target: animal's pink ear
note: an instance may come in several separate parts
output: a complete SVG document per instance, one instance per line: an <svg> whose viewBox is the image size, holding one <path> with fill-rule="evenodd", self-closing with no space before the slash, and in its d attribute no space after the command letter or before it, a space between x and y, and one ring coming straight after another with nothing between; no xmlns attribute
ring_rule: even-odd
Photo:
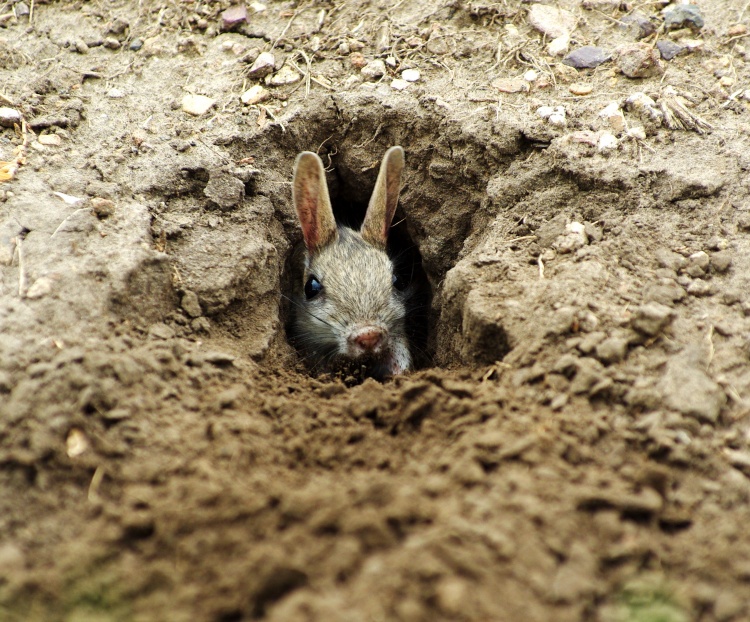
<svg viewBox="0 0 750 622"><path fill-rule="evenodd" d="M404 165L404 150L399 146L394 146L389 149L384 156L374 190L370 200L364 221L360 231L365 241L380 248L385 248L389 229L397 206L401 185L401 175Z"/></svg>
<svg viewBox="0 0 750 622"><path fill-rule="evenodd" d="M337 236L337 230L328 192L323 165L319 157L313 152L302 152L297 156L294 167L292 195L294 203L302 229L305 244L309 252L313 253L335 240Z"/></svg>

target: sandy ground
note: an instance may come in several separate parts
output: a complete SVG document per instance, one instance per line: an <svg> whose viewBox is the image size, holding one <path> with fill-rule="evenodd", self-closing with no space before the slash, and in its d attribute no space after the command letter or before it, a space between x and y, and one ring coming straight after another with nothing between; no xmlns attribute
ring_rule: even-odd
<svg viewBox="0 0 750 622"><path fill-rule="evenodd" d="M744 0L700 0L683 25L664 3L576 0L553 2L254 2L242 9L221 3L144 1L0 3L0 108L0 233L0 620L16 621L462 620L647 622L738 621L750 619L750 83L750 10ZM431 298L421 369L387 382L310 374L285 339L290 256L301 236L290 198L291 166L299 150L315 150L324 159L337 215L345 220L364 206L384 151L396 143L407 151L398 235ZM564 57L587 46L601 47L604 63L576 70Z"/></svg>

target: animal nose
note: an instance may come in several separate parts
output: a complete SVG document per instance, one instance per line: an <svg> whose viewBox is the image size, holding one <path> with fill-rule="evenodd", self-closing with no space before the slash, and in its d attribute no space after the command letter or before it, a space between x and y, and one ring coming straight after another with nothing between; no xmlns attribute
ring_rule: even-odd
<svg viewBox="0 0 750 622"><path fill-rule="evenodd" d="M383 339L383 331L375 327L369 327L352 336L351 340L358 346L367 352L375 350L382 341Z"/></svg>

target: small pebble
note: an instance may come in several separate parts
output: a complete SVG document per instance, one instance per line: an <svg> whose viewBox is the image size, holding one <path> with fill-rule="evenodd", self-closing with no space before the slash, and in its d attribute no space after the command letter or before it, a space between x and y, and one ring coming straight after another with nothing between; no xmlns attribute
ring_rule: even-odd
<svg viewBox="0 0 750 622"><path fill-rule="evenodd" d="M81 39L75 39L74 46L77 52L81 54L87 54L90 50L90 48L86 42Z"/></svg>
<svg viewBox="0 0 750 622"><path fill-rule="evenodd" d="M418 69L405 69L401 74L402 79L408 82L415 82L417 81L422 77Z"/></svg>
<svg viewBox="0 0 750 622"><path fill-rule="evenodd" d="M618 67L624 75L630 78L641 78L650 77L662 73L664 69L661 64L659 52L647 44L641 43L637 43L621 47L618 51L617 62Z"/></svg>
<svg viewBox="0 0 750 622"><path fill-rule="evenodd" d="M114 212L114 203L111 199L107 199L99 197L93 197L90 201L91 206L96 216L101 219L111 216Z"/></svg>
<svg viewBox="0 0 750 622"><path fill-rule="evenodd" d="M426 45L427 50L433 54L438 55L442 55L447 54L450 50L448 43L445 38L440 32L436 30L430 36Z"/></svg>
<svg viewBox="0 0 750 622"><path fill-rule="evenodd" d="M302 76L292 68L286 65L284 65L278 72L266 78L266 84L273 86L281 86L295 83L301 80Z"/></svg>
<svg viewBox="0 0 750 622"><path fill-rule="evenodd" d="M557 127L566 127L567 123L565 115L556 112L549 116L547 120L550 125Z"/></svg>
<svg viewBox="0 0 750 622"><path fill-rule="evenodd" d="M533 82L537 80L538 78L538 72L532 69L527 71L523 74L523 79L527 81L528 82Z"/></svg>
<svg viewBox="0 0 750 622"><path fill-rule="evenodd" d="M547 47L547 51L549 55L554 56L561 56L567 52L569 48L570 44L570 36L567 34L557 37L550 41Z"/></svg>
<svg viewBox="0 0 750 622"><path fill-rule="evenodd" d="M132 51L139 51L143 46L143 40L139 38L137 38L132 40L128 48Z"/></svg>
<svg viewBox="0 0 750 622"><path fill-rule="evenodd" d="M686 289L687 293L693 296L700 297L708 296L714 294L714 289L711 283L699 278L696 278L690 283Z"/></svg>
<svg viewBox="0 0 750 622"><path fill-rule="evenodd" d="M29 287L25 294L26 298L33 299L41 298L51 292L53 283L52 279L48 277L40 277Z"/></svg>
<svg viewBox="0 0 750 622"><path fill-rule="evenodd" d="M14 10L17 17L24 17L29 16L30 12L29 6L24 2L19 2L15 4Z"/></svg>
<svg viewBox="0 0 750 622"><path fill-rule="evenodd" d="M675 42L666 39L657 41L656 47L659 51L662 58L663 59L668 61L674 58L686 49L685 47Z"/></svg>
<svg viewBox="0 0 750 622"><path fill-rule="evenodd" d="M114 99L118 99L123 98L125 97L125 93L121 90L116 88L111 88L107 93L107 97Z"/></svg>
<svg viewBox="0 0 750 622"><path fill-rule="evenodd" d="M631 319L631 324L634 329L649 336L655 336L674 320L676 314L671 308L655 302L651 302L636 308Z"/></svg>
<svg viewBox="0 0 750 622"><path fill-rule="evenodd" d="M541 106L536 111L538 115L544 119L548 118L555 112L555 108L551 106Z"/></svg>
<svg viewBox="0 0 750 622"><path fill-rule="evenodd" d="M59 146L62 142L62 138L57 134L42 134L37 139L40 144L47 146Z"/></svg>
<svg viewBox="0 0 750 622"><path fill-rule="evenodd" d="M175 331L171 327L164 323L159 322L154 324L149 327L148 332L149 336L160 339L166 340L171 339L175 337Z"/></svg>
<svg viewBox="0 0 750 622"><path fill-rule="evenodd" d="M352 52L349 56L349 60L351 65L357 69L361 69L365 67L368 62L364 56L361 52Z"/></svg>
<svg viewBox="0 0 750 622"><path fill-rule="evenodd" d="M202 311L198 295L194 291L186 290L181 300L181 306L188 316L192 318L196 318L202 316Z"/></svg>
<svg viewBox="0 0 750 622"><path fill-rule="evenodd" d="M256 85L245 91L241 96L241 100L244 105L252 105L264 101L270 97L270 92L261 85Z"/></svg>
<svg viewBox="0 0 750 622"><path fill-rule="evenodd" d="M611 128L618 132L624 131L625 121L623 113L620 109L619 104L620 103L612 101L599 113L599 116L607 121Z"/></svg>
<svg viewBox="0 0 750 622"><path fill-rule="evenodd" d="M605 49L593 46L584 46L575 50L566 56L563 60L563 64L579 69L588 68L594 68L611 59L613 55Z"/></svg>
<svg viewBox="0 0 750 622"><path fill-rule="evenodd" d="M247 75L248 77L253 79L262 78L273 72L275 65L275 58L273 54L269 52L262 52L256 59Z"/></svg>
<svg viewBox="0 0 750 622"><path fill-rule="evenodd" d="M122 45L119 40L113 37L106 37L102 43L103 47L113 50L119 49Z"/></svg>
<svg viewBox="0 0 750 622"><path fill-rule="evenodd" d="M183 97L182 104L182 110L187 113L195 116L199 116L204 114L215 104L215 100L202 95L188 94Z"/></svg>
<svg viewBox="0 0 750 622"><path fill-rule="evenodd" d="M710 264L714 271L721 273L726 272L731 266L733 261L733 257L731 252L727 250L723 250L712 254L710 260Z"/></svg>
<svg viewBox="0 0 750 622"><path fill-rule="evenodd" d="M533 27L549 37L553 39L570 34L575 28L577 19L573 13L564 9L560 9L552 6L540 4L534 4L529 8L528 17L528 21Z"/></svg>
<svg viewBox="0 0 750 622"><path fill-rule="evenodd" d="M612 134L608 132L602 132L599 137L597 144L597 150L601 153L606 153L612 151L617 148L618 144L617 138Z"/></svg>
<svg viewBox="0 0 750 622"><path fill-rule="evenodd" d="M646 140L646 134L645 129L641 126L633 126L628 129L627 134L628 137L638 140Z"/></svg>
<svg viewBox="0 0 750 622"><path fill-rule="evenodd" d="M635 39L642 39L654 33L656 29L655 24L645 15L639 12L635 12L631 14L623 16L620 20L620 25L627 29Z"/></svg>
<svg viewBox="0 0 750 622"><path fill-rule="evenodd" d="M593 86L588 83L581 83L577 82L572 84L568 87L570 92L575 95L581 96L590 94L593 90Z"/></svg>
<svg viewBox="0 0 750 622"><path fill-rule="evenodd" d="M502 92L507 93L527 92L530 90L529 83L523 79L513 78L497 78L490 85Z"/></svg>
<svg viewBox="0 0 750 622"><path fill-rule="evenodd" d="M240 4L229 7L221 13L222 27L222 31L229 31L246 22L248 17L247 10L244 4Z"/></svg>
<svg viewBox="0 0 750 622"><path fill-rule="evenodd" d="M400 91L404 90L408 87L410 83L400 78L396 78L391 81L390 87L394 89Z"/></svg>
<svg viewBox="0 0 750 622"><path fill-rule="evenodd" d="M678 41L689 51L694 51L702 49L705 45L705 41L701 39L683 38Z"/></svg>
<svg viewBox="0 0 750 622"><path fill-rule="evenodd" d="M704 25L704 20L698 6L693 4L678 4L668 8L664 11L665 29L671 30L688 27L699 31Z"/></svg>
<svg viewBox="0 0 750 622"><path fill-rule="evenodd" d="M376 59L366 64L361 70L361 74L366 78L371 80L380 78L386 73L386 69L384 61L380 59Z"/></svg>
<svg viewBox="0 0 750 622"><path fill-rule="evenodd" d="M704 275L710 264L710 258L706 252L702 251L699 251L690 255L687 262L686 271L690 276L697 277Z"/></svg>
<svg viewBox="0 0 750 622"><path fill-rule="evenodd" d="M596 348L596 355L599 360L606 364L616 363L622 361L626 356L628 348L628 341L620 337L610 337L599 344Z"/></svg>

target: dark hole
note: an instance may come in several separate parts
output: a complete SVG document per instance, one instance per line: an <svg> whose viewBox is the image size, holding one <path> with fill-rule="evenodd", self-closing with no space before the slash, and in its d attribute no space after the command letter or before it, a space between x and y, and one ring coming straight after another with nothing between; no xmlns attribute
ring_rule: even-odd
<svg viewBox="0 0 750 622"><path fill-rule="evenodd" d="M255 598L255 604L253 610L253 617L260 618L265 615L267 607L276 602L286 595L306 584L308 579L306 574L294 568L282 567L275 569L268 574L263 583Z"/></svg>

